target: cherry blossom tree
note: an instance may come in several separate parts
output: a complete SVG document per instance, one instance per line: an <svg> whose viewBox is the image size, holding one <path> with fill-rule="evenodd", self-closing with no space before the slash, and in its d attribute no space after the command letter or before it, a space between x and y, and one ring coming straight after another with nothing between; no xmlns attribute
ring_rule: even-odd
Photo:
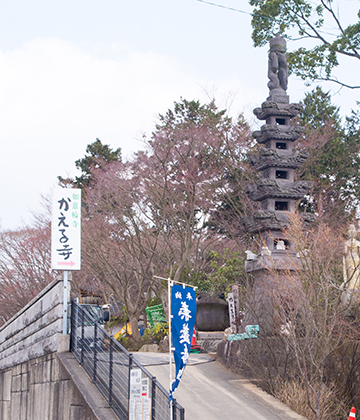
<svg viewBox="0 0 360 420"><path fill-rule="evenodd" d="M200 250L211 249L212 244L227 236L230 241L232 222L237 219L237 234L242 233L238 220L246 208L251 205L245 196L238 193L249 180L245 174L253 174L246 161L244 152L250 148L252 141L248 128L241 117L236 123L226 116L224 111L219 111L213 102L201 106L199 102L182 100L174 105L174 111L169 110L165 116L160 116L160 122L148 143L148 150L138 154L132 166L133 171L139 173L141 190L146 198L146 214L151 224L155 226L168 250L169 274L177 281L184 279L184 273L188 272L187 266L198 259Z"/></svg>
<svg viewBox="0 0 360 420"><path fill-rule="evenodd" d="M153 276L161 270L163 259L163 248L160 244L160 239L154 227L150 225L143 212L142 206L144 198L140 193L137 179L129 175L129 165L118 163L110 166L106 172L100 172L95 184L88 193L87 198L86 214L83 223L83 262L82 277L93 279L106 287L118 301L125 305L132 328L134 339L140 338L137 326L139 317L143 313L152 292L159 288L160 284L158 280L154 280Z"/></svg>
<svg viewBox="0 0 360 420"><path fill-rule="evenodd" d="M252 143L248 128L241 118L234 123L223 111L218 111L214 103L203 105L195 101L190 102L184 100L174 105L174 110L160 117L160 121L147 144L147 149L137 153L132 161L126 163L114 162L101 170L92 172L93 181L86 192L86 214L84 224L83 262L88 275L107 285L118 299L125 304L136 339L137 321L144 309L151 293L159 288L160 282L154 279L154 275L166 276L178 281L189 281L190 275L206 263L206 255L221 242L232 242L230 231L225 229L232 223L223 224L220 229L218 222L226 219L219 216L222 204L227 201L228 209L221 209L222 214L226 213L229 220L240 213L233 210L238 209L239 197L243 198L242 212L247 205L247 198L234 189L234 179L239 173L250 172L244 153ZM242 230L239 222L236 230ZM242 178L245 182L247 177L242 174Z"/></svg>
<svg viewBox="0 0 360 420"><path fill-rule="evenodd" d="M51 270L50 241L51 236L50 225L42 222L42 225L38 224L32 227L29 226L12 231L6 231L0 232L0 322L4 322L25 306L31 300L45 287L56 278L57 273Z"/></svg>

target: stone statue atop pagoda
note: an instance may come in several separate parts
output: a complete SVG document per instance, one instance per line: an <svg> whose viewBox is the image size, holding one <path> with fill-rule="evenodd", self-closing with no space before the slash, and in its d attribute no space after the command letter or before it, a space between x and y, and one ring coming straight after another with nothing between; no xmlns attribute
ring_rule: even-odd
<svg viewBox="0 0 360 420"><path fill-rule="evenodd" d="M288 79L288 71L286 51L286 43L285 39L281 37L277 34L276 37L270 40L270 48L268 64L268 75L269 79L268 86L269 90L271 91L275 89L282 89L285 93L287 89Z"/></svg>

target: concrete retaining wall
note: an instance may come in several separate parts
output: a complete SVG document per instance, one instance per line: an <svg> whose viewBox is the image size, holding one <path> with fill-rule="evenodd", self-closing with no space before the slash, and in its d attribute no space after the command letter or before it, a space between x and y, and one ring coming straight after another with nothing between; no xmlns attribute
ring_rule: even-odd
<svg viewBox="0 0 360 420"><path fill-rule="evenodd" d="M0 420L117 420L116 416L105 400L69 351L69 335L63 335L63 279L58 279L49 285L34 299L5 324L0 329Z"/></svg>
<svg viewBox="0 0 360 420"><path fill-rule="evenodd" d="M116 417L112 410L70 353L52 353L15 366L0 373L0 420L115 420Z"/></svg>
<svg viewBox="0 0 360 420"><path fill-rule="evenodd" d="M11 367L57 351L58 341L58 336L62 334L63 326L62 319L63 307L62 303L63 299L63 280L56 280L49 285L35 298L4 325L0 329L0 371L4 370Z"/></svg>

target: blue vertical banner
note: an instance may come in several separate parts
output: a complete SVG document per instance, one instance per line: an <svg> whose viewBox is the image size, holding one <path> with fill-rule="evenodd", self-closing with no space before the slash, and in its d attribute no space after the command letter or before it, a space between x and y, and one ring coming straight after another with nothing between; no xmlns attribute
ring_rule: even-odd
<svg viewBox="0 0 360 420"><path fill-rule="evenodd" d="M173 401L173 393L178 386L188 361L195 322L196 318L196 305L195 292L193 288L175 284L172 286L171 297L171 317L172 339L173 351L175 363L175 380L172 382L169 395L169 401Z"/></svg>

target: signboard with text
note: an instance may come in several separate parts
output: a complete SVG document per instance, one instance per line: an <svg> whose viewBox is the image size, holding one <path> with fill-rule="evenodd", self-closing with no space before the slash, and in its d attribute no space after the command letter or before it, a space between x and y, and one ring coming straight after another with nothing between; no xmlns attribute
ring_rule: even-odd
<svg viewBox="0 0 360 420"><path fill-rule="evenodd" d="M151 420L151 402L150 393L149 378L142 378L142 373L140 369L131 369L130 378L129 408L129 420Z"/></svg>
<svg viewBox="0 0 360 420"><path fill-rule="evenodd" d="M228 299L229 317L230 325L233 330L234 335L235 334L237 333L236 318L236 310L234 297L233 293L228 293Z"/></svg>
<svg viewBox="0 0 360 420"><path fill-rule="evenodd" d="M52 269L61 270L80 270L81 260L81 190L77 189L55 188L53 195L52 220L52 236L51 241Z"/></svg>

